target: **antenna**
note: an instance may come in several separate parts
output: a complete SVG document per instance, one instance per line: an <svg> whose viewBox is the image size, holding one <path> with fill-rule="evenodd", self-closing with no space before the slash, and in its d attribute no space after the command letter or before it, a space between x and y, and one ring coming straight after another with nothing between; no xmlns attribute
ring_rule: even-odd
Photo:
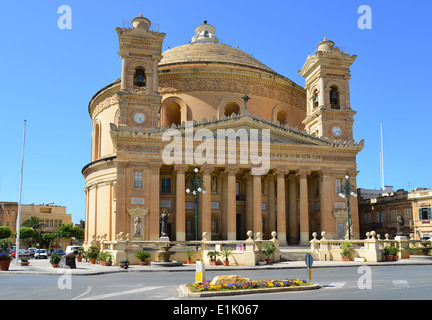
<svg viewBox="0 0 432 320"><path fill-rule="evenodd" d="M380 170L381 186L381 190L384 190L385 187L384 182L384 166L383 147L383 130L382 121L380 124L380 145Z"/></svg>

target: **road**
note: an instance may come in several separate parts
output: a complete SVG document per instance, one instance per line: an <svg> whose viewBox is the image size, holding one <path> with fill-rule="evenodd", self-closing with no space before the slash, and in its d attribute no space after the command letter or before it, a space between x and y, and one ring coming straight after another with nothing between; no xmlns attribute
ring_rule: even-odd
<svg viewBox="0 0 432 320"><path fill-rule="evenodd" d="M190 298L179 298L177 291L178 285L194 282L194 272L136 272L134 273L117 273L101 275L71 276L67 274L51 275L22 275L0 274L0 300L157 300L190 301ZM432 296L432 266L428 265L418 266L360 267L312 268L312 282L320 284L323 288L316 290L287 293L257 294L203 299L199 300L245 300L249 301L268 300L392 300L430 300ZM308 280L307 268L299 269L248 271L237 271L236 274L256 280L261 279L274 279L297 278ZM222 271L206 272L206 279L209 280L218 275L227 274Z"/></svg>

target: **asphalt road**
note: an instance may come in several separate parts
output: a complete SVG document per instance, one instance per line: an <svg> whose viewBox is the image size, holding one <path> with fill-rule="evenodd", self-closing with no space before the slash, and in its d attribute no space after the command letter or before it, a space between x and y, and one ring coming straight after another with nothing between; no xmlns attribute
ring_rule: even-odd
<svg viewBox="0 0 432 320"><path fill-rule="evenodd" d="M194 272L187 272L117 273L101 275L70 276L65 272L58 275L26 275L0 274L0 300L153 300L191 301L192 299L179 297L177 291L178 285L194 282ZM312 282L320 284L323 288L316 290L286 293L257 294L203 299L199 300L241 300L245 301L274 300L400 300L432 300L432 265L417 266L361 267L354 267L312 268ZM236 274L256 280L263 279L274 279L297 278L308 280L307 268L298 269L253 271L249 270L236 271ZM210 280L217 275L224 274L223 271L206 272L206 279Z"/></svg>

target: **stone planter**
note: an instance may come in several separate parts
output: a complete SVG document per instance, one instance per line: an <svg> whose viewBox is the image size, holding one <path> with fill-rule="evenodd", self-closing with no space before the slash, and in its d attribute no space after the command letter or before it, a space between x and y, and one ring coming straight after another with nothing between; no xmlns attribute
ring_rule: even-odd
<svg viewBox="0 0 432 320"><path fill-rule="evenodd" d="M351 260L350 257L344 257L343 255L342 260L343 261L350 261Z"/></svg>
<svg viewBox="0 0 432 320"><path fill-rule="evenodd" d="M0 270L6 271L10 269L9 268L11 260L0 260Z"/></svg>

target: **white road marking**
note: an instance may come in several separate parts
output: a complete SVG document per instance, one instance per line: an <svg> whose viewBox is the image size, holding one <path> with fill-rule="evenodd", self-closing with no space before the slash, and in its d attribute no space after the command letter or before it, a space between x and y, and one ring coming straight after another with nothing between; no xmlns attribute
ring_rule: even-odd
<svg viewBox="0 0 432 320"><path fill-rule="evenodd" d="M321 286L325 289L330 289L341 288L348 282L335 282L325 285Z"/></svg>
<svg viewBox="0 0 432 320"><path fill-rule="evenodd" d="M406 280L393 280L393 285L398 288L402 288L409 287L408 281Z"/></svg>
<svg viewBox="0 0 432 320"><path fill-rule="evenodd" d="M76 297L71 299L72 300L79 300L81 297L86 295L90 293L91 289L91 287L88 287L86 291L80 295Z"/></svg>
<svg viewBox="0 0 432 320"><path fill-rule="evenodd" d="M154 289L164 288L162 287L143 287L145 288L141 288L124 291L119 292L115 292L106 294L98 295L90 297L81 298L80 300L94 300L111 298L120 296L144 292L145 291L156 290Z"/></svg>

